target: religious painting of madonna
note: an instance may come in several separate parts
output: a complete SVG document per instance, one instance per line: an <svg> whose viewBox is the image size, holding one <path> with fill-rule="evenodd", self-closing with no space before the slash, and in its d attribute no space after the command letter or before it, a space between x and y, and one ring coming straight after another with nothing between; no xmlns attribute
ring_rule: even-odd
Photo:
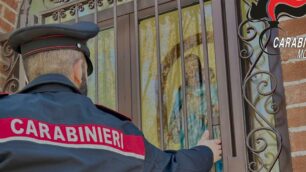
<svg viewBox="0 0 306 172"><path fill-rule="evenodd" d="M205 4L208 53L210 78L207 80L210 87L206 89L204 71L208 67L204 65L204 57L202 41L200 14L200 6L196 5L182 9L183 19L184 47L185 73L182 73L182 69L180 55L180 42L179 31L177 26L179 22L177 11L166 13L160 16L160 29L161 72L162 104L158 104L158 86L156 52L156 44L155 40L156 34L154 18L146 19L140 22L140 37L141 77L142 109L144 132L149 140L157 146L161 146L160 132L161 128L159 124L160 119L159 112L161 107L163 116L163 147L166 149L179 149L186 148L185 140L186 136L185 132L188 131L188 147L195 146L204 132L208 128L207 121L208 123L207 89L209 89L210 93L211 109L213 116L218 116L218 105L217 84L215 64L213 32L211 12L211 2ZM183 105L182 77L185 77L185 87L187 111L186 130L184 128ZM218 138L220 134L218 126L213 127L214 138ZM222 171L222 164L217 162L217 171Z"/></svg>

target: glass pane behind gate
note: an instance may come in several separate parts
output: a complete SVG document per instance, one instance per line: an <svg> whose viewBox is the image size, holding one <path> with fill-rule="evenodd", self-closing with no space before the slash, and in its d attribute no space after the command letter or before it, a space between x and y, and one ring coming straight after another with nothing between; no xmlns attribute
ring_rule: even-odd
<svg viewBox="0 0 306 172"><path fill-rule="evenodd" d="M110 108L115 109L116 109L116 60L115 56L114 39L114 30L112 27L111 29L105 30L101 32L100 33L98 37L99 41L98 42L99 61L98 62L99 69L98 72L99 78L98 76L99 88L98 86L99 92L99 103Z"/></svg>
<svg viewBox="0 0 306 172"><path fill-rule="evenodd" d="M162 71L161 71L163 110L163 126L165 145L165 149L179 149L184 148L184 142L185 136L184 129L182 124L183 120L182 101L183 97L182 92L182 74L180 54L179 19L177 11L173 11L159 16L160 24L160 40ZM203 50L201 28L200 5L195 5L183 9L183 23L185 70L186 89L189 143L190 147L195 146L203 133L207 128L207 103L205 98L204 71L205 71ZM160 132L158 98L158 87L157 66L156 43L155 17L140 21L140 70L141 84L142 122L143 130L147 139L155 145L160 147ZM213 115L218 115L218 99L213 36L211 9L211 3L205 3L206 26L208 47L211 95L212 109ZM217 126L216 133L219 133Z"/></svg>
<svg viewBox="0 0 306 172"><path fill-rule="evenodd" d="M116 99L117 95L116 90L116 64L114 44L114 28L104 30L99 32L97 39L98 39L98 69L93 70L98 70L97 72L98 76L96 81L96 75L95 71L93 73L88 79L88 95L93 101L98 100L97 104L98 103L108 107L112 109L116 109ZM94 66L96 62L95 57L96 56L95 51L95 38L88 41L88 45L91 53L91 60ZM97 81L98 85L98 92L96 89L96 83Z"/></svg>

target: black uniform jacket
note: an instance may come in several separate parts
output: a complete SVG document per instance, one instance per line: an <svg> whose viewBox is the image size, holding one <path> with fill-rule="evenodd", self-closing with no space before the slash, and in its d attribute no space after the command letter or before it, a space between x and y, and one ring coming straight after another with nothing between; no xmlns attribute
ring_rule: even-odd
<svg viewBox="0 0 306 172"><path fill-rule="evenodd" d="M126 118L118 113L102 107L98 107L88 98L80 94L71 81L62 75L56 74L49 74L41 76L33 81L20 92L16 94L0 96L0 172L111 172L159 172L163 171L176 172L204 172L209 171L212 166L213 156L211 151L208 147L202 146L198 146L190 149L175 151L162 151L150 144L144 137L142 132Z"/></svg>

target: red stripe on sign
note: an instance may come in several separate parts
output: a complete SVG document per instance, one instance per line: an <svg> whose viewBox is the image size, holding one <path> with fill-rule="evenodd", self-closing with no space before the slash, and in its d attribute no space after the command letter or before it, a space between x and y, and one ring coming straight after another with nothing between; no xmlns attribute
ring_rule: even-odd
<svg viewBox="0 0 306 172"><path fill-rule="evenodd" d="M268 3L267 9L268 7L268 13L270 17L273 20L271 21L275 21L277 16L276 17L275 11L277 6L283 4L294 8L298 8L301 7L306 4L306 0L270 0Z"/></svg>
<svg viewBox="0 0 306 172"><path fill-rule="evenodd" d="M34 142L40 144L45 144L70 148L80 148L101 149L110 151L118 153L126 156L130 156L141 159L144 159L145 155L145 150L144 141L142 136L128 135L125 134L120 130L101 125L92 124L74 125L59 125L51 124L44 122L36 120L23 118L5 118L0 120L0 142L17 141L27 141Z"/></svg>

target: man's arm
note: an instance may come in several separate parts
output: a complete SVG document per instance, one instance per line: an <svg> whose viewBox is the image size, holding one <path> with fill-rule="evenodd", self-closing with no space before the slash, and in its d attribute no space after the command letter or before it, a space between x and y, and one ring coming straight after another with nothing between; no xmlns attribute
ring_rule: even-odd
<svg viewBox="0 0 306 172"><path fill-rule="evenodd" d="M189 149L185 149L177 151L166 151L164 152L155 147L147 141L145 143L146 147L146 151L145 172L150 171L155 172L159 172L163 171L168 172L208 172L211 168L214 162L221 159L221 142L218 140L208 140L208 134L209 133L205 132L202 137L197 146L193 148Z"/></svg>

